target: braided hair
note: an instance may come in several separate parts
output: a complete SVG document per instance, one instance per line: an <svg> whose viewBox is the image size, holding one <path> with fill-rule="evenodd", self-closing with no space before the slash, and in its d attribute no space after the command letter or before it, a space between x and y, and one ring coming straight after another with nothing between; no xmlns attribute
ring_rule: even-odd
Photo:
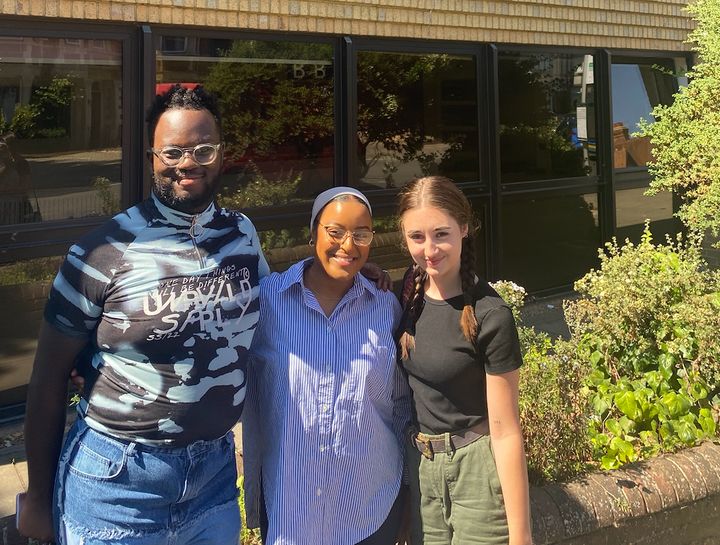
<svg viewBox="0 0 720 545"><path fill-rule="evenodd" d="M424 207L431 207L439 209L451 216L460 225L467 225L468 233L462 242L460 273L464 304L460 320L461 331L466 340L475 346L479 326L475 315L473 289L476 281L475 268L474 235L474 220L470 203L460 189L448 178L440 176L429 176L412 180L400 193L399 198L398 216L401 224L404 213L412 209ZM405 307L405 317L402 334L398 337L402 358L406 359L415 345L415 326L422 311L427 274L423 268L416 265L412 272L412 286L403 297L403 303Z"/></svg>

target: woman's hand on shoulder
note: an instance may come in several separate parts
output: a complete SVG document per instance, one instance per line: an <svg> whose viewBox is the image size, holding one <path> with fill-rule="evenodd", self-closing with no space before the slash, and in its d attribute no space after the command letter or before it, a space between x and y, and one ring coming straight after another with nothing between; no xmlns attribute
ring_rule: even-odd
<svg viewBox="0 0 720 545"><path fill-rule="evenodd" d="M377 287L383 291L387 291L392 289L393 283L387 270L381 269L379 265L368 261L360 270L361 274L370 280L375 282Z"/></svg>

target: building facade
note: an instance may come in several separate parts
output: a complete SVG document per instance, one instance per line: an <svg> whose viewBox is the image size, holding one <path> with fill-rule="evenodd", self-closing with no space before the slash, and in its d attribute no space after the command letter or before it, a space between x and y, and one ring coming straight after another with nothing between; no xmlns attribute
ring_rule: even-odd
<svg viewBox="0 0 720 545"><path fill-rule="evenodd" d="M313 196L332 185L354 185L367 193L377 214L372 258L398 276L407 266L393 214L397 189L416 175L441 174L453 178L472 200L479 223L478 268L488 279L510 278L538 294L565 289L597 263L597 248L613 236L637 238L647 219L656 234L676 232L672 195L645 196L650 143L634 135L639 119L651 120L652 106L670 102L692 57L684 41L693 24L682 1L584 0L524 1L436 0L90 0L6 0L0 3L0 295L4 309L0 321L0 419L22 410L41 315L50 282L68 246L113 213L140 200L150 188L143 114L153 95L174 83L201 84L221 95L226 146L220 202L247 211L257 225L269 261L277 270L308 254L306 222Z"/></svg>

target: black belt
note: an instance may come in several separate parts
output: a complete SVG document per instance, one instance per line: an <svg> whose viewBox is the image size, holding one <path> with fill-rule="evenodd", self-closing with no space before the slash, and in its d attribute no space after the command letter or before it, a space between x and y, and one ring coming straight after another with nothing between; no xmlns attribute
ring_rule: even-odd
<svg viewBox="0 0 720 545"><path fill-rule="evenodd" d="M475 441L480 438L489 434L489 426L487 417L475 425L464 430L451 434L448 441L443 437L434 436L418 432L412 432L410 436L411 444L427 458L432 460L435 453L443 453L461 448Z"/></svg>

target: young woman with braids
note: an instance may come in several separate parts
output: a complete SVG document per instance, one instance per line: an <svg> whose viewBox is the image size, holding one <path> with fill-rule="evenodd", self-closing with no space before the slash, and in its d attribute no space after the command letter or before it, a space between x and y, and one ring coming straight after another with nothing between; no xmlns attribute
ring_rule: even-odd
<svg viewBox="0 0 720 545"><path fill-rule="evenodd" d="M474 269L472 210L467 199L451 180L436 175L413 180L400 194L399 215L406 245L415 263L405 291L406 311L399 341L403 365L413 392L415 427L410 434L411 446L407 450L412 516L412 545L461 544L494 544L527 545L532 542L526 465L518 408L518 369L522 363L516 327L510 309L486 282L477 279Z"/></svg>

